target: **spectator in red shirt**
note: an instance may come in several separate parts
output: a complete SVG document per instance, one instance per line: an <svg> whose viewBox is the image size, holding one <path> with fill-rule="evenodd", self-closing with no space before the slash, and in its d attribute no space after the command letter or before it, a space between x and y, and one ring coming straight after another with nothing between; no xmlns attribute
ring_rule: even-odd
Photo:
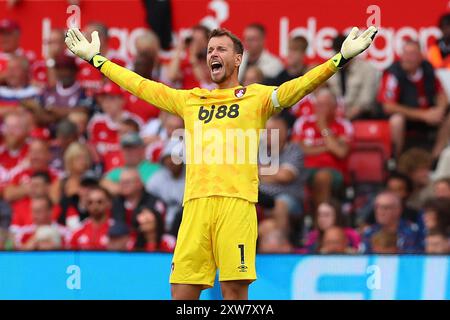
<svg viewBox="0 0 450 320"><path fill-rule="evenodd" d="M23 114L19 112L13 112L5 116L2 128L2 132L3 140L0 145L0 174L0 196L2 196L4 187L7 185L15 174L24 169L27 164L25 160L28 153L29 146L26 140L29 134L29 126Z"/></svg>
<svg viewBox="0 0 450 320"><path fill-rule="evenodd" d="M94 146L99 157L103 163L105 172L123 164L123 159L120 155L119 132L120 124L123 119L131 118L141 125L140 119L136 116L124 110L125 102L124 93L120 87L113 83L109 82L103 86L102 91L98 94L97 99L103 112L95 114L91 119L88 125L88 131L89 143Z"/></svg>
<svg viewBox="0 0 450 320"><path fill-rule="evenodd" d="M343 183L346 170L345 160L348 154L350 146L349 145L353 135L353 127L349 121L336 116L337 100L333 93L328 89L322 88L316 94L315 115L299 118L294 125L294 129L293 140L299 142L305 154L305 166L309 172L309 182L312 186L312 195L315 208L320 203L331 198L332 193L338 189Z"/></svg>
<svg viewBox="0 0 450 320"><path fill-rule="evenodd" d="M64 227L52 222L52 213L53 203L47 195L43 195L32 198L31 203L32 224L23 228L16 237L16 248L23 250L54 250L62 248L68 235L67 231Z"/></svg>
<svg viewBox="0 0 450 320"><path fill-rule="evenodd" d="M164 225L162 217L154 212L147 208L145 208L136 216L137 228L138 232L135 245L135 250L140 250L150 252L154 251L173 252L176 240L172 235L164 234Z"/></svg>
<svg viewBox="0 0 450 320"><path fill-rule="evenodd" d="M111 198L108 192L103 188L98 186L96 187L92 187L88 195L87 206L87 210L89 217L84 220L81 227L73 233L69 245L71 249L80 250L106 250L108 243L108 231L113 222L110 218L111 202Z"/></svg>
<svg viewBox="0 0 450 320"><path fill-rule="evenodd" d="M174 55L168 68L168 77L169 81L176 84L180 82L180 87L184 89L191 89L197 87L207 88L211 89L215 87L211 82L206 61L207 47L210 30L206 27L201 25L197 25L192 28L192 36L185 39L179 39Z"/></svg>
<svg viewBox="0 0 450 320"><path fill-rule="evenodd" d="M49 167L50 155L47 142L39 139L36 139L31 142L28 157L29 163L29 167L17 173L13 178L10 185L5 188L4 195L4 199L10 202L13 209L13 216L22 214L23 209L30 200L30 197L35 191L31 182L31 177L38 172L45 172L50 178L51 184L47 193L55 204L59 201L59 192L58 188L59 172Z"/></svg>
<svg viewBox="0 0 450 320"><path fill-rule="evenodd" d="M382 105L384 111L389 117L392 139L394 143L395 155L398 158L404 149L413 146L419 146L429 150L435 145L443 144L436 141L436 134L444 119L448 105L448 100L439 80L435 75L434 70L430 63L423 59L419 43L415 41L407 41L404 45L400 60L387 69L383 76L377 99ZM434 151L433 155L436 159L438 155ZM408 139L404 141L407 134Z"/></svg>
<svg viewBox="0 0 450 320"><path fill-rule="evenodd" d="M55 58L60 55L63 54L66 48L64 40L65 38L65 31L62 29L52 29L47 39L44 39L44 59L35 61L32 66L32 83L37 86L41 88L47 87L53 87L56 83L56 78L54 66L55 66Z"/></svg>
<svg viewBox="0 0 450 320"><path fill-rule="evenodd" d="M147 79L164 82L159 56L160 46L159 40L156 34L150 30L146 30L144 33L137 37L135 42L136 48L136 55L133 64L133 71ZM160 110L154 106L150 105L146 102L127 92L125 94L127 101L126 110L137 115L145 122L153 118L157 118L160 112Z"/></svg>
<svg viewBox="0 0 450 320"><path fill-rule="evenodd" d="M21 32L19 24L15 21L10 19L1 19L0 22L0 84L3 84L8 76L4 72L8 63L9 59L13 56L24 56L31 64L35 59L36 57L34 52L24 49L20 47L20 42Z"/></svg>
<svg viewBox="0 0 450 320"><path fill-rule="evenodd" d="M88 40L91 41L91 34L93 31L97 31L102 45L100 49L100 54L112 61L122 66L126 66L127 63L120 57L116 56L110 49L109 44L109 32L108 28L103 22L93 21L87 24L83 30L83 33ZM78 64L79 66L78 81L81 83L82 87L86 89L88 96L93 96L97 91L101 89L106 80L101 73L87 62L80 59Z"/></svg>
<svg viewBox="0 0 450 320"><path fill-rule="evenodd" d="M48 172L43 171L39 171L34 173L29 177L29 181L28 185L29 191L28 195L20 199L15 201L11 203L12 213L12 219L10 227L10 231L15 234L20 232L24 228L33 224L33 218L31 212L31 199L37 197L48 196L50 188L50 183L51 179Z"/></svg>

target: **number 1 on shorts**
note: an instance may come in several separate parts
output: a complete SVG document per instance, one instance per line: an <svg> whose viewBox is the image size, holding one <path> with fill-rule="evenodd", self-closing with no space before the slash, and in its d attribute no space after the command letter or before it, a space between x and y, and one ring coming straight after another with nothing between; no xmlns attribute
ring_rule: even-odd
<svg viewBox="0 0 450 320"><path fill-rule="evenodd" d="M244 247L244 244L239 244L238 247L240 249L241 259L241 264L244 265L245 263Z"/></svg>

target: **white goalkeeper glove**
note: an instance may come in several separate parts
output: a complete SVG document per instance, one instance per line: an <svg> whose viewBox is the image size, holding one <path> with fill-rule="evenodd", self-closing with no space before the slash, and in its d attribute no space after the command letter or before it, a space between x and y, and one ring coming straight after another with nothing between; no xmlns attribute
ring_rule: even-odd
<svg viewBox="0 0 450 320"><path fill-rule="evenodd" d="M375 36L378 31L374 26L371 26L358 37L358 33L359 29L357 27L353 27L351 31L343 43L340 52L341 58L338 53L333 59L337 67L342 67L349 60L362 52L368 48L373 41Z"/></svg>
<svg viewBox="0 0 450 320"><path fill-rule="evenodd" d="M71 28L66 32L65 42L70 51L82 59L90 63L95 67L100 69L101 65L108 60L100 55L100 42L99 37L97 31L92 32L91 37L92 41L89 43L83 34L76 28Z"/></svg>

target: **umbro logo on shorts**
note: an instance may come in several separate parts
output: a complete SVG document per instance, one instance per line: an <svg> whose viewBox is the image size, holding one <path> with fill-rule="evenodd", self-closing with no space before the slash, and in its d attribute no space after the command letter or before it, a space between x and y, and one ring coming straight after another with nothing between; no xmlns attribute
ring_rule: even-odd
<svg viewBox="0 0 450 320"><path fill-rule="evenodd" d="M244 265L240 265L238 268L239 272L247 272L248 267Z"/></svg>

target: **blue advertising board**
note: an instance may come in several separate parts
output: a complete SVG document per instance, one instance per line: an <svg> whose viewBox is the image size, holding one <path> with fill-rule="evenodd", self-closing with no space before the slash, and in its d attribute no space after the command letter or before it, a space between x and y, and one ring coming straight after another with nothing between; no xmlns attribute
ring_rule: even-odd
<svg viewBox="0 0 450 320"><path fill-rule="evenodd" d="M257 260L258 280L251 285L249 299L386 299L390 300L403 299L450 299L450 277L449 268L450 256L394 255L317 256L311 255L258 255ZM172 256L168 254L152 253L88 252L72 252L0 252L0 299L170 299L170 287L168 281ZM217 286L202 293L202 299L221 299L220 290Z"/></svg>

